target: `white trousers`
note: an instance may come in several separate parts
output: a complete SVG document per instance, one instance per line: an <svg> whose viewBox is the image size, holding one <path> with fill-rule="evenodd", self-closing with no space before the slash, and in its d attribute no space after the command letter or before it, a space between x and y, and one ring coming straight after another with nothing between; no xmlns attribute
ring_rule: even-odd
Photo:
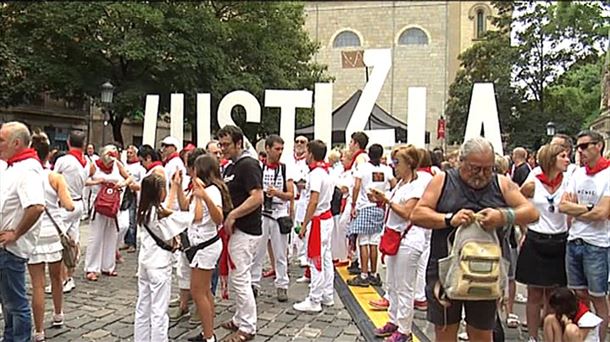
<svg viewBox="0 0 610 342"><path fill-rule="evenodd" d="M139 266L138 289L138 297L136 305L134 328L134 341L139 342L147 342L168 341L169 318L167 312L170 300L171 292L171 281L172 270L171 266L160 268L150 268Z"/></svg>
<svg viewBox="0 0 610 342"><path fill-rule="evenodd" d="M431 245L427 244L419 259L417 267L417 278L415 290L415 300L420 301L426 301L425 287L426 283L425 279L426 271L427 266L430 254L430 246Z"/></svg>
<svg viewBox="0 0 610 342"><path fill-rule="evenodd" d="M423 252L408 245L408 241L403 238L397 254L393 256L386 256L387 274L387 298L390 304L388 311L390 322L398 326L398 332L405 334L410 334L411 330L414 312L413 302L415 289L414 285L416 281L418 272L417 265Z"/></svg>
<svg viewBox="0 0 610 342"><path fill-rule="evenodd" d="M95 214L95 220L90 220L90 229L85 261L85 272L93 272L100 273L100 271L111 272L115 270L115 262L117 238L118 234L115 220L99 214Z"/></svg>
<svg viewBox="0 0 610 342"><path fill-rule="evenodd" d="M252 288L252 283L251 270L253 266L255 255L262 236L256 236L245 233L236 228L229 241L229 254L236 268L230 270L229 275L230 291L234 295L235 305L235 313L232 320L235 325L242 331L251 334L256 334L257 310L256 303Z"/></svg>
<svg viewBox="0 0 610 342"><path fill-rule="evenodd" d="M332 238L332 248L331 246L332 258L334 260L338 260L342 261L347 260L348 253L347 250L348 249L347 242L347 225L342 225L340 221L341 215L337 215L333 217L334 224Z"/></svg>
<svg viewBox="0 0 610 342"><path fill-rule="evenodd" d="M279 225L276 220L263 216L262 219L262 236L259 242L255 256L252 271L252 284L256 287L260 288L260 282L262 275L263 264L267 253L267 242L270 238L275 260L274 268L276 275L274 284L276 288L288 289L289 282L287 257L288 239L288 234L280 234Z"/></svg>
<svg viewBox="0 0 610 342"><path fill-rule="evenodd" d="M130 209L126 210L119 211L117 219L118 224L119 228L117 240L117 244L116 249L120 248L123 244L124 239L126 234L129 227L129 210Z"/></svg>
<svg viewBox="0 0 610 342"><path fill-rule="evenodd" d="M320 303L324 301L329 301L333 299L334 285L334 267L332 261L331 247L332 239L332 234L334 223L332 219L321 220L321 269L319 272L311 260L309 260L311 273L311 277L309 297L310 301L316 303ZM308 225L306 238L309 239L309 235L311 231L311 224Z"/></svg>
<svg viewBox="0 0 610 342"><path fill-rule="evenodd" d="M85 209L85 204L83 200L78 201L74 201L74 210L71 212L63 210L63 215L64 223L66 227L66 232L76 243L80 243L80 224L81 218Z"/></svg>

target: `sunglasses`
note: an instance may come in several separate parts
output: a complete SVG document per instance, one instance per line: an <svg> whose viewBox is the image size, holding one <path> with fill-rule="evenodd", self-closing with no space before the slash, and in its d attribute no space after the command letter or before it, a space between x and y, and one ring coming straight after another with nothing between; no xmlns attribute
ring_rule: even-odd
<svg viewBox="0 0 610 342"><path fill-rule="evenodd" d="M552 196L554 197L546 197L547 201L549 205L548 210L549 212L553 213L555 212L554 199L556 197Z"/></svg>
<svg viewBox="0 0 610 342"><path fill-rule="evenodd" d="M599 143L596 141L589 141L591 142L586 142L576 145L576 149L579 150L584 150L588 148L589 146L593 144L593 145Z"/></svg>
<svg viewBox="0 0 610 342"><path fill-rule="evenodd" d="M398 165L399 164L399 160L397 159L392 159L392 164L394 165Z"/></svg>
<svg viewBox="0 0 610 342"><path fill-rule="evenodd" d="M294 141L296 142L294 143L299 144L304 144L308 141L299 139Z"/></svg>

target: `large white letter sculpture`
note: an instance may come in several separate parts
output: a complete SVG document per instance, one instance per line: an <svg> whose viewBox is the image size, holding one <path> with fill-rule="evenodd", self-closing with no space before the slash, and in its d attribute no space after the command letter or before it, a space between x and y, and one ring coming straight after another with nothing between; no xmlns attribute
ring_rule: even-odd
<svg viewBox="0 0 610 342"><path fill-rule="evenodd" d="M196 142L198 147L204 148L207 143L211 140L211 95L208 93L198 93L197 96L197 142Z"/></svg>
<svg viewBox="0 0 610 342"><path fill-rule="evenodd" d="M332 83L315 83L314 100L314 138L324 141L327 145L332 146L332 107L333 85ZM285 153L282 155L288 155L291 153ZM292 151L288 149L287 151Z"/></svg>
<svg viewBox="0 0 610 342"><path fill-rule="evenodd" d="M408 90L407 117L408 115L407 122L407 139L408 143L420 148L425 148L426 115L426 87L409 87Z"/></svg>
<svg viewBox="0 0 610 342"><path fill-rule="evenodd" d="M183 139L184 129L184 94L171 94L170 101L170 135L176 138L182 146ZM177 149L181 149L180 145Z"/></svg>
<svg viewBox="0 0 610 342"><path fill-rule="evenodd" d="M364 52L363 60L366 66L373 67L372 73L367 84L365 86L348 124L345 131L346 137L346 144L350 141L352 133L363 130L379 95L392 64L391 53L391 49L371 49ZM378 134L372 131L367 132L371 138L370 141L381 143L386 146L394 144L394 128L388 130L384 130ZM378 141L382 139L385 141Z"/></svg>
<svg viewBox="0 0 610 342"><path fill-rule="evenodd" d="M159 95L147 95L146 99L145 108L145 112L143 132L143 144L147 144L155 148L158 109L159 99Z"/></svg>
<svg viewBox="0 0 610 342"><path fill-rule="evenodd" d="M259 102L251 93L242 90L234 91L226 95L221 101L218 108L218 123L221 128L227 125L235 125L231 115L232 109L237 105L242 105L246 113L246 121L260 123L261 114L261 110ZM244 136L244 140L245 145L249 146L250 151L256 156L255 146Z"/></svg>
<svg viewBox="0 0 610 342"><path fill-rule="evenodd" d="M493 146L496 153L503 155L503 149L497 108L493 83L475 83L473 88L469 112L464 140L465 141L471 138L480 136L481 126L483 126L485 138L490 141Z"/></svg>
<svg viewBox="0 0 610 342"><path fill-rule="evenodd" d="M284 141L284 149L287 151L293 151L294 142L296 113L296 108L311 108L312 102L312 92L309 90L265 90L265 107L280 107L280 135ZM288 161L291 156L291 153L283 153L282 160Z"/></svg>

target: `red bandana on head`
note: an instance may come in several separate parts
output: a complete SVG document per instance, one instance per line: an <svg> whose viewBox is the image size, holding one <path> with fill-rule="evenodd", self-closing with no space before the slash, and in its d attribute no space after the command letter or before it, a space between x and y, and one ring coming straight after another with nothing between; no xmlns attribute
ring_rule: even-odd
<svg viewBox="0 0 610 342"><path fill-rule="evenodd" d="M605 169L609 167L610 167L610 160L608 160L602 157L599 158L601 159L599 159L594 167L590 167L589 164L585 164L586 173L587 175L592 176Z"/></svg>
<svg viewBox="0 0 610 342"><path fill-rule="evenodd" d="M179 153L177 152L173 152L175 153L170 154L166 160L164 161L164 165L166 165L170 161L175 158L179 158Z"/></svg>
<svg viewBox="0 0 610 342"><path fill-rule="evenodd" d="M83 150L78 148L70 148L67 154L71 155L76 158L79 163L80 163L82 167L86 167L87 163L87 162L84 156Z"/></svg>
<svg viewBox="0 0 610 342"><path fill-rule="evenodd" d="M540 180L540 182L550 187L550 188L554 188L561 184L563 180L563 174L561 171L554 179L550 180L545 173L543 173L536 175L536 178Z"/></svg>
<svg viewBox="0 0 610 342"><path fill-rule="evenodd" d="M365 153L365 150L363 149L359 149L361 150L356 151L353 155L349 165L347 165L349 166L343 169L347 171L350 170L351 170L357 159L359 155Z"/></svg>
<svg viewBox="0 0 610 342"><path fill-rule="evenodd" d="M101 158L95 161L96 165L100 171L105 172L103 173L109 174L112 172L114 164L114 161L110 166L106 166L103 162Z"/></svg>
<svg viewBox="0 0 610 342"><path fill-rule="evenodd" d="M29 159L34 159L38 161L42 166L42 163L38 156L37 152L32 148L28 148L12 156L7 162L8 167L10 167L14 165L14 163L20 162Z"/></svg>
<svg viewBox="0 0 610 342"><path fill-rule="evenodd" d="M158 166L163 166L163 163L159 161L154 161L153 163L152 161L150 165L149 163L149 166L145 169L148 171L149 171L155 167Z"/></svg>

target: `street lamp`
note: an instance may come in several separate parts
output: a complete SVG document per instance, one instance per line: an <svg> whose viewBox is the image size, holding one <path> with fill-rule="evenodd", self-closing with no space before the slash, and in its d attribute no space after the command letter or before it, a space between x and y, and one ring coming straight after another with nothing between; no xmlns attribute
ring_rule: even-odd
<svg viewBox="0 0 610 342"><path fill-rule="evenodd" d="M546 125L546 132L547 136L554 136L556 131L556 127L555 123L551 122L548 122Z"/></svg>
<svg viewBox="0 0 610 342"><path fill-rule="evenodd" d="M110 112L110 107L112 104L113 98L114 86L108 81L101 85L101 96L102 112L104 116L103 118L102 143L105 146L105 129L108 124L108 120L106 119L107 111Z"/></svg>

